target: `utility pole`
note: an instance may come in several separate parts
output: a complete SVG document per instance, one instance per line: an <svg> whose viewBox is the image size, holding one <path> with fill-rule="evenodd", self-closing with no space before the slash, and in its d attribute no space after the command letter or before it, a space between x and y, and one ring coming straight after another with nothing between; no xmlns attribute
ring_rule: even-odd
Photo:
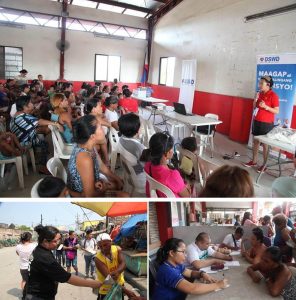
<svg viewBox="0 0 296 300"><path fill-rule="evenodd" d="M43 225L43 217L41 213L41 220L40 224Z"/></svg>
<svg viewBox="0 0 296 300"><path fill-rule="evenodd" d="M80 230L80 222L78 212L76 216L76 222L75 220L77 230Z"/></svg>

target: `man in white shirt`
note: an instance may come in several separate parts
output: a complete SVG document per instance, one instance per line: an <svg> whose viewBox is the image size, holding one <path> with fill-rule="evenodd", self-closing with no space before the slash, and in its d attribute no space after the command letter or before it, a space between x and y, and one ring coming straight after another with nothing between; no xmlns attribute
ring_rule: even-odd
<svg viewBox="0 0 296 300"><path fill-rule="evenodd" d="M19 75L14 78L15 80L15 82L17 86L21 86L28 83L28 78L26 77L28 73L29 72L25 69L21 70Z"/></svg>
<svg viewBox="0 0 296 300"><path fill-rule="evenodd" d="M84 240L81 243L81 248L84 252L84 257L86 266L85 267L85 273L86 273L85 277L88 278L89 276L89 268L90 270L91 276L94 280L95 278L94 274L95 268L95 266L94 257L96 253L97 249L97 245L95 240L92 235L92 230L90 229L89 228L86 232L86 236Z"/></svg>
<svg viewBox="0 0 296 300"><path fill-rule="evenodd" d="M187 246L186 252L187 256L186 259L188 264L192 265L195 269L199 269L210 266L214 264L220 264L224 262L224 260L231 261L232 257L228 255L223 254L216 251L210 246L211 242L210 236L207 233L203 232L199 233L194 242Z"/></svg>
<svg viewBox="0 0 296 300"><path fill-rule="evenodd" d="M119 119L117 111L116 111L118 107L118 98L115 96L111 96L106 99L104 105L105 103L106 108L105 115L106 119L110 122L112 127L118 131L119 130L118 123L118 119Z"/></svg>
<svg viewBox="0 0 296 300"><path fill-rule="evenodd" d="M244 231L242 227L239 227L235 230L234 234L230 234L226 235L221 245L220 244L220 248L227 248L233 250L239 250L241 247L241 239L244 233Z"/></svg>

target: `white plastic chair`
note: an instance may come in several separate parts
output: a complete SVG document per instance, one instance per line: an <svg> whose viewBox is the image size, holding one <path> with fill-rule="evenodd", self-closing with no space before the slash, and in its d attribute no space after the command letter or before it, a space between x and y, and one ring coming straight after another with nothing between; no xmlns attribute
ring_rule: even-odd
<svg viewBox="0 0 296 300"><path fill-rule="evenodd" d="M53 144L54 150L54 157L56 157L62 159L69 159L73 149L73 146L74 145L65 143L57 127L50 125L48 125L51 131Z"/></svg>
<svg viewBox="0 0 296 300"><path fill-rule="evenodd" d="M49 171L54 177L58 177L62 179L66 184L67 180L67 173L60 159L55 157L52 157L52 158L48 160L46 166Z"/></svg>
<svg viewBox="0 0 296 300"><path fill-rule="evenodd" d="M32 147L28 149L28 152L30 156L33 171L34 173L38 172L36 170L36 166L34 153L34 149ZM23 165L24 169L24 173L27 175L29 174L28 167L27 157L27 153L26 153L22 155Z"/></svg>
<svg viewBox="0 0 296 300"><path fill-rule="evenodd" d="M219 168L219 166L209 161L204 159L205 158L198 157L198 165L199 179L202 187L204 187L206 183L206 181L208 177L212 172L218 168Z"/></svg>
<svg viewBox="0 0 296 300"><path fill-rule="evenodd" d="M118 153L118 147L119 139L118 132L112 127L111 126L109 133L110 152L110 163L111 171L114 172L116 164Z"/></svg>
<svg viewBox="0 0 296 300"><path fill-rule="evenodd" d="M8 158L9 159L0 160L1 169L0 171L2 179L4 177L5 165L5 164L14 163L16 166L17 173L18 175L19 185L22 190L24 188L24 184L23 167L23 163L21 155L16 157Z"/></svg>
<svg viewBox="0 0 296 300"><path fill-rule="evenodd" d="M198 161L199 157L190 151L182 148L181 146L178 146L177 149L179 152L179 161L181 162L183 157L185 156L189 158L192 161L193 165L194 172L196 181L200 182L199 176L200 176L199 172Z"/></svg>
<svg viewBox="0 0 296 300"><path fill-rule="evenodd" d="M176 198L174 193L167 187L164 185L160 183L145 172L146 178L149 184L149 190L151 199L152 198L159 198L158 194L157 196L157 191L161 192L168 198Z"/></svg>
<svg viewBox="0 0 296 300"><path fill-rule="evenodd" d="M131 194L132 196L135 192L139 194L145 194L145 182L146 180L141 181L141 174L144 175L145 177L144 170L143 173L137 175L133 167L134 166L138 164L138 162L135 156L130 153L123 148L119 142L118 148L120 155L121 163L123 168L125 185L127 185L131 187L130 195ZM123 190L127 190L127 186L126 188Z"/></svg>
<svg viewBox="0 0 296 300"><path fill-rule="evenodd" d="M40 197L37 190L40 183L43 179L43 178L39 180L33 185L33 186L31 190L31 198L40 198Z"/></svg>
<svg viewBox="0 0 296 300"><path fill-rule="evenodd" d="M211 157L213 157L214 145L214 139L215 129L214 129L211 134L204 134L194 130L193 135L200 138L200 143L199 156L202 156L203 150L208 146L206 145L210 145L211 153ZM219 120L219 115L209 113L204 116L207 118L213 119L215 120Z"/></svg>
<svg viewBox="0 0 296 300"><path fill-rule="evenodd" d="M296 198L296 179L291 177L280 177L276 179L275 179L272 184L272 197L275 198L282 198L287 197L292 198Z"/></svg>
<svg viewBox="0 0 296 300"><path fill-rule="evenodd" d="M148 148L149 146L149 141L152 136L156 132L154 126L152 122L141 117L140 116L140 121L144 128L144 138L143 142L144 146Z"/></svg>

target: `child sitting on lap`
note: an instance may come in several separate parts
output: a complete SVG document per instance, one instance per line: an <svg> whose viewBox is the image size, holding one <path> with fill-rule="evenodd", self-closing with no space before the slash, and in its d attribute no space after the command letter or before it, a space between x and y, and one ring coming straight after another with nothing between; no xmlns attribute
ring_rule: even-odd
<svg viewBox="0 0 296 300"><path fill-rule="evenodd" d="M14 133L8 132L0 132L0 159L5 159L5 157L8 157L19 156L23 154L25 150L20 144L17 138Z"/></svg>

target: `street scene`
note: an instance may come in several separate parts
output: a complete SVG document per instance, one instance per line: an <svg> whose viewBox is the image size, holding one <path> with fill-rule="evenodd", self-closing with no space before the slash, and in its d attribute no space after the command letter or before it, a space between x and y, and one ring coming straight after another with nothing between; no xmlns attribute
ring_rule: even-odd
<svg viewBox="0 0 296 300"><path fill-rule="evenodd" d="M23 288L28 296L35 291L30 286L35 286L40 279L40 293L44 292L55 275L55 280L60 282L54 299L124 299L146 299L147 291L147 203L142 203L112 202L90 203L86 202L78 203L0 203L1 218L0 223L0 299L23 299ZM52 241L47 241L48 233L57 232ZM41 260L45 255L49 255L45 262ZM31 250L29 258L26 266L26 258ZM107 273L101 270L102 266L107 269ZM53 266L59 270L54 271ZM25 278L28 271L29 277ZM36 269L39 273L36 277ZM47 295L51 294L49 289ZM54 244L54 249L50 248ZM44 270L40 270L40 265Z"/></svg>

